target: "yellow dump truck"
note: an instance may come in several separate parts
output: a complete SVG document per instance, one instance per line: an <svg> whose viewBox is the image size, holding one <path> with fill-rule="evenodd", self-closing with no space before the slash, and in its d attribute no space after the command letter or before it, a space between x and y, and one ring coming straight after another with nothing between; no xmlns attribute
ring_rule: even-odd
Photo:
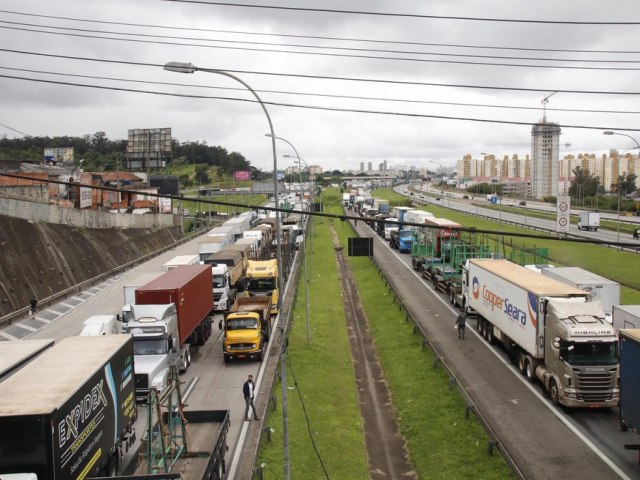
<svg viewBox="0 0 640 480"><path fill-rule="evenodd" d="M278 311L279 288L278 281L278 264L276 259L261 261L249 261L246 273L247 285L247 290L250 296L268 296L271 300L271 314L276 315Z"/></svg>
<svg viewBox="0 0 640 480"><path fill-rule="evenodd" d="M271 331L271 296L254 297L239 297L225 316L223 354L225 363L229 363L232 358L242 359L247 358L254 358L262 362Z"/></svg>

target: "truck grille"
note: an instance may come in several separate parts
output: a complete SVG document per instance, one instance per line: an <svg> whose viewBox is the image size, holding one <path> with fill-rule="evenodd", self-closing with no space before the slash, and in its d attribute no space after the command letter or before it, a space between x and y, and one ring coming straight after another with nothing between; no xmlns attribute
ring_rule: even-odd
<svg viewBox="0 0 640 480"><path fill-rule="evenodd" d="M228 349L233 351L234 350L250 350L254 348L253 344L244 343L241 343L237 344L232 344L228 346Z"/></svg>
<svg viewBox="0 0 640 480"><path fill-rule="evenodd" d="M148 390L149 386L148 385L148 375L146 374L135 374L135 386L136 390Z"/></svg>
<svg viewBox="0 0 640 480"><path fill-rule="evenodd" d="M222 292L214 292L214 301L218 301L220 300L222 296Z"/></svg>
<svg viewBox="0 0 640 480"><path fill-rule="evenodd" d="M576 384L577 398L588 403L599 403L611 400L617 367L583 367L574 369L577 385Z"/></svg>

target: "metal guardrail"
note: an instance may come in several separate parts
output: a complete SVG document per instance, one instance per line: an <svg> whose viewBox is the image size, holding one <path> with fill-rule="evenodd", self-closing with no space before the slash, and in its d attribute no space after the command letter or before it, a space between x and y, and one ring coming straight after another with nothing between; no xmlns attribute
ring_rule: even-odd
<svg viewBox="0 0 640 480"><path fill-rule="evenodd" d="M125 271L133 267L180 245L201 234L208 227L193 232L177 241L166 246L158 250L116 267L110 270L63 290L43 299L39 299L38 307L49 306L69 297L80 293L85 289L103 281L112 276ZM0 327L11 324L15 320L27 316L29 312L30 307L25 307L0 317Z"/></svg>
<svg viewBox="0 0 640 480"><path fill-rule="evenodd" d="M399 308L405 312L405 321L411 320L413 324L413 330L414 334L420 333L422 337L422 342L424 347L429 347L435 357L434 365L441 365L446 371L449 378L450 387L455 385L466 403L465 412L465 418L469 418L469 414L473 412L483 427L489 438L487 449L488 454L493 454L493 450L497 448L518 479L525 480L525 476L520 470L507 449L463 386L444 357L430 340L426 331L404 304L401 298L374 257L370 257L372 263L384 279L390 291L394 296L399 305Z"/></svg>

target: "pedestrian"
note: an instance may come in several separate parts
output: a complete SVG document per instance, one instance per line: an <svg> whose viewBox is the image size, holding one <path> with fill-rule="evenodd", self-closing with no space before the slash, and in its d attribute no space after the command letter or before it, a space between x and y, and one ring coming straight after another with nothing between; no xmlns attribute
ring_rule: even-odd
<svg viewBox="0 0 640 480"><path fill-rule="evenodd" d="M639 232L638 227L636 227L633 232L633 239L639 239Z"/></svg>
<svg viewBox="0 0 640 480"><path fill-rule="evenodd" d="M243 388L243 393L246 405L245 414L245 421L250 421L249 411L249 407L252 408L255 420L259 420L256 408L254 404L255 386L252 375L248 375L248 380L244 383Z"/></svg>
<svg viewBox="0 0 640 480"><path fill-rule="evenodd" d="M38 304L38 301L35 295L34 295L30 301L30 314L33 320L35 317L35 315Z"/></svg>
<svg viewBox="0 0 640 480"><path fill-rule="evenodd" d="M464 339L465 330L466 322L466 316L467 318L466 312L461 312L457 317L455 323L456 326L458 331L458 338L460 338Z"/></svg>

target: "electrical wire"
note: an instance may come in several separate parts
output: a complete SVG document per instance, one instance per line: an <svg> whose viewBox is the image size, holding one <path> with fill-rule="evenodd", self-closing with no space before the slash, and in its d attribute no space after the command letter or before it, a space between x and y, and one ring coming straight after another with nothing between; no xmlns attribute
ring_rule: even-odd
<svg viewBox="0 0 640 480"><path fill-rule="evenodd" d="M392 102L414 104L421 104L455 106L521 110L534 111L544 110L549 111L577 113L612 114L640 114L640 111L620 110L604 110L582 109L529 107L508 105L485 104L452 102L406 99L398 98L370 97L350 95L327 94L279 90L268 90L254 89L258 93L265 93L324 98ZM234 87L222 87L218 86L154 81L90 75L75 74L0 66L0 69L20 72L78 78L136 83L152 85L173 86L220 90L246 92L246 88Z"/></svg>
<svg viewBox="0 0 640 480"><path fill-rule="evenodd" d="M9 126L4 123L0 122L0 126L1 126L7 129L15 132L27 137L29 137L29 135L16 129Z"/></svg>
<svg viewBox="0 0 640 480"><path fill-rule="evenodd" d="M550 65L519 63L480 62L457 60L452 60L400 57L389 57L369 55L343 54L333 53L300 51L270 48L258 48L200 44L189 44L176 42L113 37L89 34L54 32L27 28L12 27L0 24L0 29L78 38L85 38L160 45L185 46L251 52L274 53L297 55L307 55L325 57L376 60L412 62L419 63L431 63L461 65L521 68L579 70L602 71L640 71L640 67L609 67L562 65ZM551 59L547 61L561 62L566 60ZM458 56L453 54L439 54L443 55ZM579 60L572 60L579 63Z"/></svg>
<svg viewBox="0 0 640 480"><path fill-rule="evenodd" d="M482 123L528 126L534 126L532 122L525 122L467 117L410 113L333 107L303 105L290 103L262 101L265 105L334 112L392 116L401 117L466 121ZM0 78L4 78L43 83L79 87L93 88L107 90L134 93L140 93L183 98L227 100L254 103L258 103L257 100L228 97L220 97L141 90L125 88L74 83L14 76L0 74ZM558 127L592 130L613 130L625 132L636 132L640 129L634 128L603 126L588 126L557 123Z"/></svg>
<svg viewBox="0 0 640 480"><path fill-rule="evenodd" d="M358 77L349 77L271 72L229 69L210 69L198 67L198 70L222 70L230 73L259 75L279 77L285 77L311 79L332 80L375 83L397 85L431 86L457 88L504 91L529 92L534 92L547 94L551 91L566 94L587 94L610 95L640 95L640 91L602 91L548 88L509 87L465 84L451 84L445 83L382 79ZM45 57L56 58L114 64L160 68L165 66L160 64L130 61L75 56L36 52L12 49L0 48L0 52L4 52Z"/></svg>
<svg viewBox="0 0 640 480"><path fill-rule="evenodd" d="M211 29L200 28L192 26L188 27L181 27L166 25L110 21L73 17L48 15L20 12L0 9L0 13L31 17L90 23L94 24L128 26L138 28L151 28L195 32L218 33L271 37L338 41L345 42L356 42L378 44L388 44L418 46L432 46L452 48L459 48L493 50L543 52L566 53L575 53L640 54L638 50L609 50L575 49L529 48L524 47L479 45L471 44L454 44L427 42L371 39L352 37L321 36L288 34L237 30Z"/></svg>
<svg viewBox="0 0 640 480"><path fill-rule="evenodd" d="M311 430L310 421L300 387L298 383L292 366L292 362L287 349L286 353L287 359L287 365L292 375L294 382L302 408L305 419L307 425L307 429L309 437L311 441L313 449L319 461L325 476L327 480L330 478L321 455L316 444L315 439Z"/></svg>
<svg viewBox="0 0 640 480"><path fill-rule="evenodd" d="M285 11L293 11L317 13L329 13L351 15L360 15L386 17L394 17L437 20L458 20L480 22L514 23L533 24L566 25L589 25L620 26L633 26L640 25L640 22L629 21L623 22L619 21L611 22L546 20L514 19L491 17L472 17L417 14L365 11L315 8L291 7L268 5L242 4L226 2L219 2L207 0L161 0L163 1L177 3L187 3L204 5L249 8L267 9Z"/></svg>
<svg viewBox="0 0 640 480"><path fill-rule="evenodd" d="M67 31L85 33L87 38L129 41L134 41L133 39L105 37L96 36L97 34L108 35L120 35L140 38L214 42L226 44L252 45L274 47L287 47L307 49L319 49L333 51L361 52L406 55L434 56L439 57L472 58L499 60L517 60L545 62L598 63L629 64L638 64L640 60L575 59L540 57L527 57L492 55L466 54L460 54L437 52L427 52L400 50L393 50L301 44L297 43L282 43L219 39L161 35L103 30L88 29L35 24L0 20L1 24L12 25L6 27L0 26L1 28L21 30L31 32L64 35L72 35L72 34L59 31ZM419 61L420 59L361 55L324 54L331 56L339 57L393 60ZM177 43L162 41L149 41L148 43L164 44L169 43L173 45L212 48L219 48L214 45L187 43ZM284 53L305 53L312 54L315 52L299 52L280 50L259 49L259 51ZM56 31L24 29L19 27L48 28Z"/></svg>

